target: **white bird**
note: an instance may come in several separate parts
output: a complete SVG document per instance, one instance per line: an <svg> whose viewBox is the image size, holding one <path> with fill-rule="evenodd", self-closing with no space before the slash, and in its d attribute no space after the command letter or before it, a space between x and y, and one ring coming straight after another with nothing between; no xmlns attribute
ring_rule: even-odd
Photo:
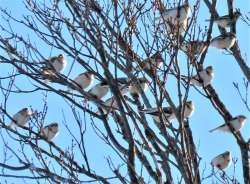
<svg viewBox="0 0 250 184"><path fill-rule="evenodd" d="M27 123L30 118L32 114L32 111L27 108L24 108L22 109L15 114L12 119L14 120L9 124L10 129L11 128L15 128L17 126L23 126Z"/></svg>
<svg viewBox="0 0 250 184"><path fill-rule="evenodd" d="M145 113L151 115L154 120L159 123L160 122L160 118L159 115L163 113L165 114L163 115L162 116L163 122L167 124L168 124L169 121L175 119L176 117L173 109L171 108L173 107L163 107L162 110L158 111L160 110L157 108L153 108L142 110L140 111ZM187 101L185 106L184 113L184 119L191 117L195 109L194 104L192 101ZM177 107L177 111L179 108L180 107Z"/></svg>
<svg viewBox="0 0 250 184"><path fill-rule="evenodd" d="M171 22L176 21L182 22L187 19L189 14L191 10L190 6L188 5L190 4L185 4L183 5L178 7L167 9L167 10L163 12L162 16L164 20L171 21Z"/></svg>
<svg viewBox="0 0 250 184"><path fill-rule="evenodd" d="M225 152L219 155L212 159L211 164L213 167L217 167L218 169L223 170L227 168L231 163L232 159L231 153L228 151Z"/></svg>
<svg viewBox="0 0 250 184"><path fill-rule="evenodd" d="M79 74L74 80L75 83L79 85L79 87L83 90L89 86L93 82L94 78L94 74L91 72L86 72Z"/></svg>
<svg viewBox="0 0 250 184"><path fill-rule="evenodd" d="M208 46L208 43L204 41L192 41L188 42L183 42L180 47L183 52L184 50L184 52L188 54L186 55L196 55L198 56L202 54Z"/></svg>
<svg viewBox="0 0 250 184"><path fill-rule="evenodd" d="M236 39L236 35L233 33L229 32L227 33L226 33L222 35L216 37L211 40L210 45L213 47L220 49L228 49L226 48L230 49L235 43Z"/></svg>
<svg viewBox="0 0 250 184"><path fill-rule="evenodd" d="M59 56L55 56L49 59L48 61L50 64L51 65L47 67L51 68L52 66L52 70L53 69L58 73L62 72L66 66L67 64L67 62L64 55L62 54L57 55Z"/></svg>
<svg viewBox="0 0 250 184"><path fill-rule="evenodd" d="M203 70L199 72L199 76L198 74L192 77L190 81L193 84L200 87L205 87L210 84L214 76L213 67L211 66L206 67L204 70Z"/></svg>
<svg viewBox="0 0 250 184"><path fill-rule="evenodd" d="M247 118L243 115L239 115L233 118L233 119L229 121L229 123L235 132L241 131L240 130L244 125L246 121ZM230 126L229 128L228 124L225 123L209 131L210 132L218 131L227 132L231 133Z"/></svg>
<svg viewBox="0 0 250 184"><path fill-rule="evenodd" d="M167 19L167 21L163 16L163 20L162 22L162 17L157 17L156 20L156 24L159 26L160 30L164 31L165 30L167 35L168 36L170 34L177 34L177 33L181 34L187 30L188 26L188 20L187 18L180 22L181 21L171 21ZM164 33L166 33L164 32L162 32Z"/></svg>
<svg viewBox="0 0 250 184"><path fill-rule="evenodd" d="M229 15L220 16L220 17L213 19L215 23L219 25L220 27L224 28L229 27L236 22L241 15L240 11L238 10L234 12L232 17ZM211 19L207 20L205 21L210 21Z"/></svg>
<svg viewBox="0 0 250 184"><path fill-rule="evenodd" d="M161 110L163 114L164 112L164 115L162 115L162 119L165 124L168 124L170 120L174 119L175 117L173 110L171 107L164 107L159 111L160 110L156 107L157 108L153 108L142 110L140 111L143 112L147 114L151 115L154 120L159 123L160 122L161 122L159 115L161 114Z"/></svg>
<svg viewBox="0 0 250 184"><path fill-rule="evenodd" d="M132 82L131 83L129 86L129 92L130 92L132 96L138 96L140 94L140 90L138 85L136 84L138 83ZM139 82L141 88L143 92L146 92L148 88L149 83L146 78L140 78L136 80L140 81Z"/></svg>
<svg viewBox="0 0 250 184"><path fill-rule="evenodd" d="M47 139L49 142L55 137L58 135L59 131L59 127L58 123L52 123L48 125L43 128L41 128L40 135Z"/></svg>
<svg viewBox="0 0 250 184"><path fill-rule="evenodd" d="M105 81L103 82L102 82L98 84L97 84L91 88L88 92L89 94L98 99L100 99L105 96L108 92L109 90L109 86L107 82Z"/></svg>

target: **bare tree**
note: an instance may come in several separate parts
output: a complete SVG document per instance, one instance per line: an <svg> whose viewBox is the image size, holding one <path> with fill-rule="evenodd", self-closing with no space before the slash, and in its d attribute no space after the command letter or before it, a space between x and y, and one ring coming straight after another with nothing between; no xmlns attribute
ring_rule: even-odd
<svg viewBox="0 0 250 184"><path fill-rule="evenodd" d="M250 138L244 139L240 131L247 118L243 115L234 118L211 83L213 76L213 67L204 65L208 48L212 46L223 50L236 61L245 77L243 85L235 82L234 86L244 106L249 112L248 89L250 72L236 40L236 21L239 16L249 25L249 15L239 15L234 10L233 1L228 0L228 15L220 18L216 8L217 0L208 0L191 2L185 1L172 2L157 0L128 1L56 0L45 1L25 0L24 4L27 12L22 14L20 19L16 17L7 9L1 8L0 65L8 71L8 75L0 75L1 100L0 119L3 157L0 164L2 178L14 178L19 181L27 181L55 183L163 183L167 184L178 183L195 184L207 182L211 183L237 183L239 179L227 174L224 170L232 159L234 167L238 158L241 162L244 184L250 184ZM194 90L198 91L201 99L207 99L212 105L214 109L224 120L225 124L217 129L229 132L236 139L241 155L233 159L229 151L214 158L211 163L213 168L210 175L204 175L204 170L209 170L201 165L201 159L189 119L195 108L189 94ZM91 144L97 149L98 143L102 142L102 147L108 147L107 156L101 165L110 170L104 173L93 167L93 160L87 144L89 128L95 131L95 138ZM26 98L27 106L14 115L10 110L10 102L17 95L21 98ZM210 13L207 29L199 26L197 16L202 3ZM46 115L51 109L62 109L61 114L56 114L63 122L47 124ZM42 104L40 109L33 108L32 101L26 95L35 95L38 103ZM61 99L61 104L55 104L53 108L48 100L50 96ZM212 30L218 25L221 36L212 39ZM60 134L57 138L66 144L58 145L53 142L53 138L60 129ZM179 62L180 55L185 55L186 61ZM18 33L21 26L28 34ZM67 119L71 115L74 121L69 123ZM168 83L175 84L170 91ZM76 72L80 72L76 78L72 77ZM170 123L176 118L177 124ZM108 93L110 98L102 98ZM97 82L95 86L91 85L93 81ZM67 67L67 73L62 71Z"/></svg>

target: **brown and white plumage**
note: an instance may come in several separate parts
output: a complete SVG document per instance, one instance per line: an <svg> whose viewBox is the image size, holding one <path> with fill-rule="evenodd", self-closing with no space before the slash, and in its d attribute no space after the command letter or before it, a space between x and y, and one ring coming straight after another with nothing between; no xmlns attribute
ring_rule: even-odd
<svg viewBox="0 0 250 184"><path fill-rule="evenodd" d="M59 127L58 123L52 123L48 125L43 128L41 128L40 135L42 136L49 141L50 141L55 137L57 136L59 131Z"/></svg>
<svg viewBox="0 0 250 184"><path fill-rule="evenodd" d="M221 27L223 28L230 27L232 24L236 23L236 22L241 15L242 14L238 11L236 11L234 12L232 17L229 15L219 16L221 17L219 17L212 20ZM207 20L205 21L209 21L211 20Z"/></svg>
<svg viewBox="0 0 250 184"><path fill-rule="evenodd" d="M227 168L231 163L232 159L231 153L228 151L225 152L219 155L212 159L211 164L213 167L217 167L218 169L223 170Z"/></svg>
<svg viewBox="0 0 250 184"><path fill-rule="evenodd" d="M164 11L162 15L163 19L169 21L174 22L172 21L177 21L181 22L187 19L189 14L191 10L190 6L188 5L190 4L186 4L182 5L178 7L168 9Z"/></svg>
<svg viewBox="0 0 250 184"><path fill-rule="evenodd" d="M189 41L191 42L186 42L182 43L180 47L182 51L183 51L188 55L194 55L198 56L202 54L208 46L208 43L204 41Z"/></svg>
<svg viewBox="0 0 250 184"><path fill-rule="evenodd" d="M164 107L160 110L160 112L158 108L153 108L142 110L140 111L152 116L152 117L156 122L160 122L160 119L159 115L163 113L165 114L163 115L162 116L163 122L168 124L169 121L175 119L176 117L176 116L172 107ZM194 104L192 101L187 101L185 105L184 114L184 119L187 118L191 117L195 109ZM177 107L177 111L179 108L180 107Z"/></svg>
<svg viewBox="0 0 250 184"><path fill-rule="evenodd" d="M138 86L136 82L131 82L129 86L129 91L133 96L136 95L136 96L140 94L140 88L145 92L148 88L149 83L147 79L145 78L140 78L138 79L137 79L140 85L140 87Z"/></svg>
<svg viewBox="0 0 250 184"><path fill-rule="evenodd" d="M200 87L205 87L210 84L214 76L213 67L211 66L206 67L204 70L203 70L199 72L199 76L198 74L192 77L190 81L193 84Z"/></svg>
<svg viewBox="0 0 250 184"><path fill-rule="evenodd" d="M160 16L156 18L156 23L159 29L162 33L166 34L166 36L173 35L177 34L177 33L181 34L185 32L186 30L187 32L188 24L188 19L184 19L183 21L173 21L166 19L165 19Z"/></svg>
<svg viewBox="0 0 250 184"><path fill-rule="evenodd" d="M232 127L235 132L241 131L240 130L244 125L246 121L247 118L243 115L239 115L233 118L233 119L229 121L229 123ZM226 124L225 123L209 131L210 132L219 131L231 133L230 127Z"/></svg>
<svg viewBox="0 0 250 184"><path fill-rule="evenodd" d="M210 45L210 46L220 49L230 49L235 43L236 39L236 35L233 33L229 32L227 33L226 33L222 35L216 37L211 40Z"/></svg>
<svg viewBox="0 0 250 184"><path fill-rule="evenodd" d="M77 85L78 83L78 86L82 89L84 89L88 87L93 82L94 78L94 74L91 72L85 72L80 74L74 79L74 81Z"/></svg>
<svg viewBox="0 0 250 184"><path fill-rule="evenodd" d="M15 128L17 126L23 126L27 123L30 118L32 114L32 111L27 108L24 108L22 109L15 114L12 119L14 120L9 124L10 129L11 128Z"/></svg>
<svg viewBox="0 0 250 184"><path fill-rule="evenodd" d="M89 94L98 99L100 99L105 96L108 92L109 90L109 86L107 82L105 81L103 82L102 82L98 84L97 84L91 88L88 92Z"/></svg>
<svg viewBox="0 0 250 184"><path fill-rule="evenodd" d="M159 123L161 122L160 115L161 113L162 115L161 117L164 123L167 124L169 123L169 121L175 118L175 115L172 108L170 107L164 107L161 109L160 110L156 107L157 108L153 108L142 110L140 111L143 112L147 114L151 115L154 120Z"/></svg>
<svg viewBox="0 0 250 184"><path fill-rule="evenodd" d="M67 64L67 62L65 56L62 54L57 55L59 56L55 56L49 59L48 61L49 63L48 68L55 70L58 74L59 73L63 71Z"/></svg>
<svg viewBox="0 0 250 184"><path fill-rule="evenodd" d="M156 53L141 63L138 65L140 65L140 69L145 70L149 72L153 70L159 69L164 62L164 61L160 53L158 52L156 52Z"/></svg>

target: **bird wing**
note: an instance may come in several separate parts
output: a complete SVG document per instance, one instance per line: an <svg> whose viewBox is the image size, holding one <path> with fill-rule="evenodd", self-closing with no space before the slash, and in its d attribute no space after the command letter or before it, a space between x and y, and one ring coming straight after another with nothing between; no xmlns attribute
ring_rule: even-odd
<svg viewBox="0 0 250 184"><path fill-rule="evenodd" d="M191 78L191 83L198 86L202 86L203 82L204 81L200 78L198 77L200 76L196 75Z"/></svg>
<svg viewBox="0 0 250 184"><path fill-rule="evenodd" d="M151 108L140 110L138 111L146 113L147 114L154 115L158 115L159 113L158 108L154 107L156 108Z"/></svg>

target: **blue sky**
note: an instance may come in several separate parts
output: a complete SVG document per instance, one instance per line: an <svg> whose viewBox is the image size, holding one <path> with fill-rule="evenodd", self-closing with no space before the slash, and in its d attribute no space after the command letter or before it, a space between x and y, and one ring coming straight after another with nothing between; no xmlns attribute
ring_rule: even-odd
<svg viewBox="0 0 250 184"><path fill-rule="evenodd" d="M201 164L201 169L206 166L206 170L205 175L210 174L211 169L209 163L213 157L227 150L231 150L233 157L240 157L240 152L236 143L232 135L221 133L208 133L209 130L223 123L223 119L214 109L209 101L203 98L199 93L192 89L189 98L194 101L196 108L194 115L190 119L190 123L198 150L199 155L202 157ZM232 83L237 81L242 87L242 82L243 76L239 66L232 56L225 54L225 52L210 47L205 61L205 66L212 65L215 71L215 77L212 84L222 100L233 116L243 114L248 117L248 122L241 132L245 138L249 138L250 134L249 117L249 113L241 101ZM70 128L76 133L75 128L75 122L72 113L63 99L53 94L49 93L47 98L49 109L45 121L46 124L54 121L59 122L61 131L58 137L54 138L54 142L65 149L71 144L71 141L65 127L63 125L63 116L62 111L65 115L65 121ZM103 143L94 133L89 122L87 132L85 136L86 146L90 155L90 163L95 168L97 172L110 174L105 158L109 155L114 160L118 159L118 156L110 152L110 148ZM11 94L6 108L12 115L24 106L32 106L33 109L42 110L42 100L44 96L39 92L31 94ZM243 55L249 66L249 27L240 19L237 23L237 40ZM22 14L27 13L19 0L0 0L1 6L10 9L14 16L21 18ZM201 27L208 26L208 22L203 21L210 17L206 7L203 2L198 17L198 23ZM242 14L246 14L249 10L250 3L242 0L234 2L234 8L240 8ZM227 14L227 6L226 1L218 1L216 8L220 15ZM50 56L51 50L39 41L36 37L32 37L32 41L37 43L39 48L46 53L45 55ZM236 176L242 183L242 179L241 161L239 160L236 166ZM30 33L18 24L13 26L15 31L26 36ZM16 84L28 89L30 88L29 80L21 78ZM0 75L6 76L11 69L7 66L0 66ZM72 78L84 70L74 65L74 70L69 74ZM218 28L214 24L213 37L219 34ZM230 176L233 172L233 167L231 167L226 170ZM170 82L167 88L171 89L174 84ZM184 57L180 56L179 61L185 61ZM170 94L174 96L174 90L170 90ZM67 74L69 70L69 66L64 73ZM203 183L211 183L211 180L208 180ZM86 121L90 122L88 115ZM57 50L52 53L58 54ZM4 152L0 148L1 154ZM5 179L0 177L0 181ZM83 114L80 115L84 118ZM151 121L150 117L147 118ZM11 181L16 182L12 179Z"/></svg>

